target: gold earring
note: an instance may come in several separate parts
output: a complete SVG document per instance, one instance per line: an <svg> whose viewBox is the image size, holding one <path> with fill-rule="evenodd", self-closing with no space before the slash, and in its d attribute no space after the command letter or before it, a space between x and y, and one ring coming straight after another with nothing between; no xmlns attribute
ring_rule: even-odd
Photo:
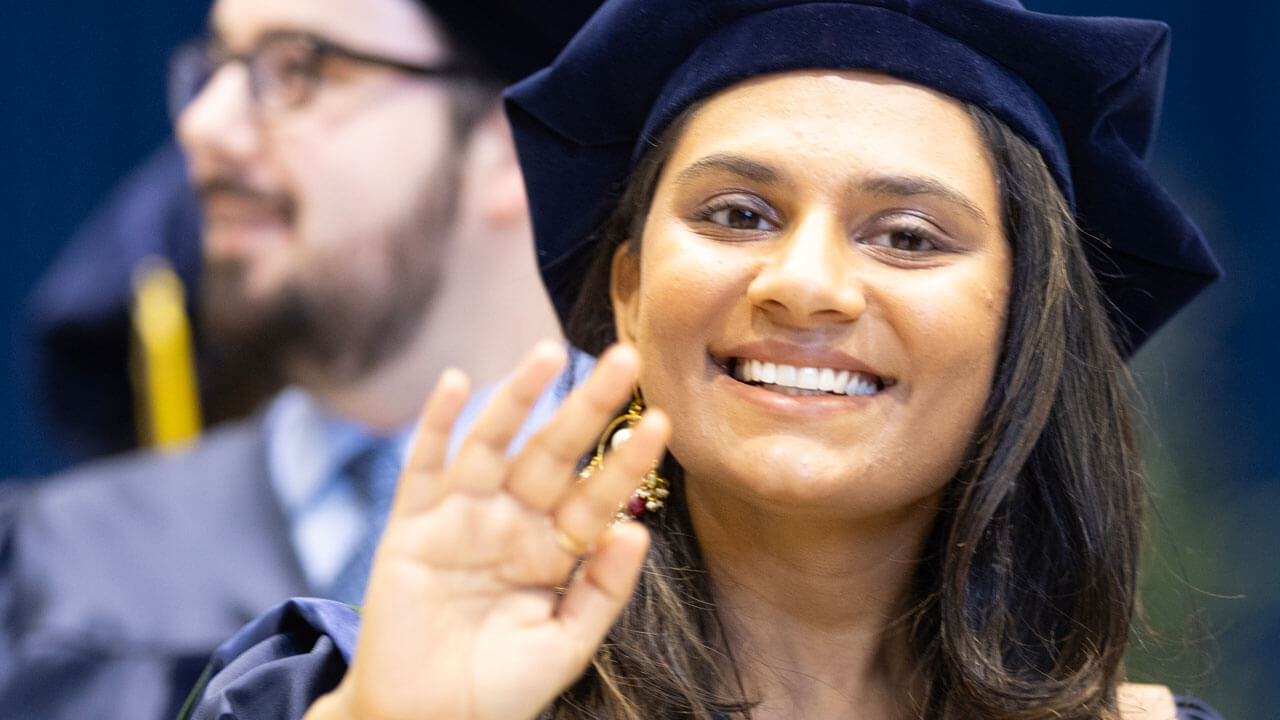
<svg viewBox="0 0 1280 720"><path fill-rule="evenodd" d="M638 387L633 390L633 398L626 410L607 425L600 437L594 454L589 462L579 473L579 481L586 481L598 470L602 469L607 445L609 450L618 449L631 435L633 426L640 420L644 405ZM668 481L658 473L658 464L656 460L643 478L642 483L629 500L620 505L615 515L615 521L621 521L638 518L645 513L660 510L669 494Z"/></svg>

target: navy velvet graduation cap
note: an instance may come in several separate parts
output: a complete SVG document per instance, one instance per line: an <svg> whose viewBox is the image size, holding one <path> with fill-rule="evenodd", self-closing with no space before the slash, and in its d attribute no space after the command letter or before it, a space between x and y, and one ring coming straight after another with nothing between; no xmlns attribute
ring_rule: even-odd
<svg viewBox="0 0 1280 720"><path fill-rule="evenodd" d="M522 79L547 64L600 5L602 0L555 0L551 2L530 2L526 0L421 0L431 13L438 17L450 35L463 43L475 55L478 62L500 80L509 83Z"/></svg>
<svg viewBox="0 0 1280 720"><path fill-rule="evenodd" d="M1154 21L1057 16L1026 11L1016 0L698 0L609 0L549 67L508 90L507 106L528 188L541 273L562 320L567 317L592 254L591 237L608 214L634 163L682 110L693 102L750 77L771 72L818 68L875 70L940 91L991 111L1039 149L1085 233L1090 260L1108 298L1122 348L1129 353L1221 272L1200 232L1146 169L1143 160L1156 130L1169 47L1169 27Z"/></svg>

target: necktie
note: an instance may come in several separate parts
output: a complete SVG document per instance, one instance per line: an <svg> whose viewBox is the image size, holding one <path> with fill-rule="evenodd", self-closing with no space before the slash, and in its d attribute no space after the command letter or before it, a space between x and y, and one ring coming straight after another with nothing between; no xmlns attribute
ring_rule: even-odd
<svg viewBox="0 0 1280 720"><path fill-rule="evenodd" d="M324 595L330 598L354 605L361 604L375 549L384 529L399 471L400 460L394 444L386 440L374 440L353 455L342 467L341 472L355 495L365 521L365 531Z"/></svg>

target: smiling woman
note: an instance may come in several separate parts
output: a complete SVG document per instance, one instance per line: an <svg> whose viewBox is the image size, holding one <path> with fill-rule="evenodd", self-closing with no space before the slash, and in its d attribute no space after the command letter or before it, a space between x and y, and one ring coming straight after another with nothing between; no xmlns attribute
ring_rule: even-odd
<svg viewBox="0 0 1280 720"><path fill-rule="evenodd" d="M542 272L572 342L601 360L543 431L512 458L505 451L534 397L565 360L556 348L536 348L481 415L452 465L442 462L449 428L465 398L465 381L448 373L432 397L375 566L358 641L353 614L310 601L286 606L240 636L216 661L204 712L259 717L230 703L265 695L264 708L294 687L307 702L331 687L314 668L350 665L339 685L309 708L309 718L754 718L1171 720L1215 715L1163 688L1125 685L1122 660L1135 608L1143 484L1129 417L1124 357L1217 273L1203 239L1140 163L1158 106L1168 29L1154 22L1041 16L1009 0L795 2L784 0L611 0L550 68L508 91L508 106L528 183ZM603 428L622 425L627 439L574 474ZM635 393L651 410L609 422ZM624 503L641 521L614 522ZM627 500L644 476L642 504Z"/></svg>
<svg viewBox="0 0 1280 720"><path fill-rule="evenodd" d="M881 512L934 496L958 468L990 391L1007 305L1011 251L999 223L1001 203L987 151L964 106L935 92L870 73L800 72L765 76L727 89L702 105L683 128L655 188L642 233L621 246L612 263L612 297L619 339L636 346L642 357L640 384L647 400L674 420L670 450L686 471L688 491L724 498L753 497L763 510L794 506L795 514L841 518L851 512ZM732 374L745 363L774 364L774 382L741 382ZM819 391L823 373L848 375L840 394ZM912 453L890 464L881 461L914 444ZM909 524L928 527L931 509Z"/></svg>
<svg viewBox="0 0 1280 720"><path fill-rule="evenodd" d="M899 686L887 703L901 712L936 691L928 678L946 677L971 697L930 707L926 717L998 717L1012 694L1038 700L1063 692L1060 711L1085 705L1106 683L1070 689L1064 683L1117 672L1124 643L1098 641L1128 631L1140 486L1124 403L1125 373L1070 213L1037 151L984 110L876 73L805 71L771 75L739 84L684 112L640 164L605 231L568 327L569 338L592 350L614 343L613 328L645 355L639 385L673 420L671 468L689 515L669 510L654 538L656 556L671 542L696 536L698 548L671 548L671 565L642 575L638 594L651 597L623 611L653 615L662 597L689 597L702 583L659 588L683 556L730 564L707 599L724 609L739 591L764 596L780 576L809 612L817 611L812 576L843 567L842 588L827 587L835 617L873 596L866 587L896 588L871 609L910 646L920 677ZM694 617L682 601L658 624L733 625L733 612ZM612 656L644 665L658 647L613 637ZM833 684L849 676L855 665L824 663L804 671ZM848 642L823 625L801 647ZM1056 681L1042 669L1057 663L1082 669ZM875 126L864 119L892 107L897 122ZM1004 657L1017 641L1025 667ZM765 626L803 633L773 617ZM1107 493L1110 507L1081 501ZM870 713L864 698L845 712Z"/></svg>

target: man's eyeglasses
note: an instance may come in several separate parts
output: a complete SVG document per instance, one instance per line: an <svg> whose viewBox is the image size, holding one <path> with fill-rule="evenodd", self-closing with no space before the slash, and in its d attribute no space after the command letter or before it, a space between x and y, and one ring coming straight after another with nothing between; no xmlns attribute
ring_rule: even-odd
<svg viewBox="0 0 1280 720"><path fill-rule="evenodd" d="M232 53L215 37L201 37L184 44L174 54L170 64L169 81L169 106L173 119L200 93L211 78L228 62L243 62L248 70L250 89L255 105L262 111L269 113L300 107L310 101L322 83L322 69L327 58L335 58L388 68L420 77L474 77L477 69L460 64L421 65L351 49L310 33L285 30L264 34L247 53Z"/></svg>

